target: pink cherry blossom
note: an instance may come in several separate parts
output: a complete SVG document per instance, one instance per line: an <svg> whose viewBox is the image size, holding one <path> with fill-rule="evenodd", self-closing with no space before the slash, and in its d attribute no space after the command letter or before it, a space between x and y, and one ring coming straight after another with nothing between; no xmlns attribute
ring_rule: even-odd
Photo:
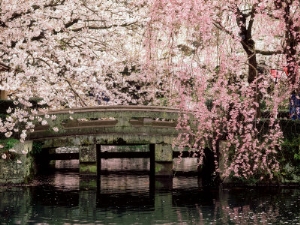
<svg viewBox="0 0 300 225"><path fill-rule="evenodd" d="M9 66L11 70L1 73L0 89L6 91L16 107L8 110L8 116L0 122L0 131L10 138L16 128L20 127L33 132L36 120L44 125L51 124L53 131L58 132L59 125L49 110L66 109L72 114L72 108L100 105L138 104L170 106L180 108L181 112L177 128L181 133L174 145L197 149L203 158L203 147L209 147L216 158L220 153L224 158L224 176L248 177L254 175L271 177L280 167L276 159L283 135L278 122L278 109L287 108L286 103L291 92L299 86L299 41L300 13L298 1L278 1L260 0L210 1L202 0L96 1L92 0L54 1L50 3L44 0L2 0L1 5L0 25L1 61ZM264 119L260 117L261 109L269 112L268 130L261 134L259 126ZM275 81L270 74L270 69L284 70L285 67L288 75ZM40 99L37 110L31 108L33 98ZM218 148L221 141L225 142L223 150ZM21 141L27 137L22 131ZM219 168L217 160L215 168Z"/></svg>

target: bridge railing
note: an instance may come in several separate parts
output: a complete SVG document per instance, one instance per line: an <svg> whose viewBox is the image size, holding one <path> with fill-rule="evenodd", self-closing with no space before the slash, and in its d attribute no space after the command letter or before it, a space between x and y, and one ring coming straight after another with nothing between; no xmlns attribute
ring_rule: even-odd
<svg viewBox="0 0 300 225"><path fill-rule="evenodd" d="M168 133L170 131L174 132L180 112L178 109L168 107L148 106L139 106L133 105L131 106L103 106L79 108L66 109L51 111L47 112L51 117L56 116L54 120L49 119L47 125L37 124L33 133L28 137L32 139L44 137L57 136L71 135L87 133L104 132L106 133L111 132L134 132L133 128L152 127ZM60 131L55 132L50 128L57 127ZM145 129L140 131L144 133Z"/></svg>

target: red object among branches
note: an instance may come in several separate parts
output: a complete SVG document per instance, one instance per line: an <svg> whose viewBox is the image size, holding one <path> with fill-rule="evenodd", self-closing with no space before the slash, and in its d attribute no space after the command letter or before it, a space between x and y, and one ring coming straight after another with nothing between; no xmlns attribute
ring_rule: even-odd
<svg viewBox="0 0 300 225"><path fill-rule="evenodd" d="M288 71L287 67L284 67L283 70L275 69L271 69L270 72L271 76L275 79L278 80L276 79L282 78L286 78L288 75Z"/></svg>

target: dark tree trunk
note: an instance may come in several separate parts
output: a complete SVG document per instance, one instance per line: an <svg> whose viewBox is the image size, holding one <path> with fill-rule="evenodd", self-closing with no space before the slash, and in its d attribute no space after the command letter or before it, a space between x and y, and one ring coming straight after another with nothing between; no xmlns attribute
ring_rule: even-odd
<svg viewBox="0 0 300 225"><path fill-rule="evenodd" d="M300 27L294 26L293 17L291 14L291 5L294 1L287 0L284 0L276 2L283 2L286 4L282 4L276 5L277 8L281 8L283 10L284 14L285 26L286 26L285 31L285 44L284 53L286 57L287 65L288 76L290 84L295 85L297 82L297 59L296 57L297 53L297 49L296 51L299 41L300 43Z"/></svg>
<svg viewBox="0 0 300 225"><path fill-rule="evenodd" d="M247 55L248 69L248 82L251 86L254 83L258 76L258 72L257 68L258 66L255 48L255 43L253 39L252 38L252 28L254 20L255 12L256 12L255 7L254 5L252 9L249 14L245 14L241 12L239 8L236 9L237 21L237 25L238 25L240 29L239 34L241 39L240 42ZM260 100L261 98L256 84L253 88L254 88L254 101L260 104ZM253 104L253 108L255 108L257 116L258 117L260 117L260 107ZM246 21L247 17L251 17L249 22L247 27L246 25Z"/></svg>

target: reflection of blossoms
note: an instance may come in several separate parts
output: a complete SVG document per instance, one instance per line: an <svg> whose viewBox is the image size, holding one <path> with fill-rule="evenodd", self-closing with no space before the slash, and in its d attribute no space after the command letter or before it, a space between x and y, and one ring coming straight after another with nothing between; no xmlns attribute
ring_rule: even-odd
<svg viewBox="0 0 300 225"><path fill-rule="evenodd" d="M7 158L6 154L2 154L2 159L6 159Z"/></svg>
<svg viewBox="0 0 300 225"><path fill-rule="evenodd" d="M58 132L60 130L56 127L54 127L52 128L54 132Z"/></svg>
<svg viewBox="0 0 300 225"><path fill-rule="evenodd" d="M19 160L18 161L17 159L17 163L20 164L23 162Z"/></svg>

